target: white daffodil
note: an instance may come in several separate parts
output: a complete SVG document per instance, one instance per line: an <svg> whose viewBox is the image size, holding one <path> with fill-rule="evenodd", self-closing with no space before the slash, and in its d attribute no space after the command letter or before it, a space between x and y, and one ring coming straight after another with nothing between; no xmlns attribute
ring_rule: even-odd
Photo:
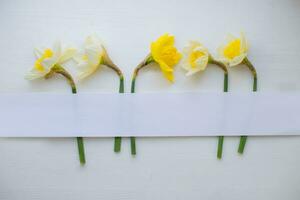
<svg viewBox="0 0 300 200"><path fill-rule="evenodd" d="M208 50L200 43L196 41L192 41L184 48L183 53L184 56L183 61L182 68L186 70L187 71L186 75L188 76L196 73L200 71L204 71L206 68L208 64L209 60L209 55L210 57Z"/></svg>
<svg viewBox="0 0 300 200"><path fill-rule="evenodd" d="M67 48L63 50L62 51L61 44L59 41L55 42L52 49L51 48L39 49L35 49L35 54L37 58L35 62L34 66L30 71L25 77L26 79L31 80L44 77L48 74L55 65L59 65L62 64L70 59L74 56L76 52L76 48Z"/></svg>
<svg viewBox="0 0 300 200"><path fill-rule="evenodd" d="M105 52L105 50L101 42L98 38L98 37L94 35L92 36L88 36L85 41L84 47L84 51L83 52L79 52L74 58L78 65L79 73L79 77L78 75L79 80L83 79L89 76L95 72L101 65L104 58Z"/></svg>
<svg viewBox="0 0 300 200"><path fill-rule="evenodd" d="M246 58L248 50L248 44L246 39L243 33L241 33L241 37L239 38L235 37L231 35L228 35L227 39L228 43L226 45L222 45L222 46L218 48L219 60L229 65L230 66L235 66L239 64Z"/></svg>

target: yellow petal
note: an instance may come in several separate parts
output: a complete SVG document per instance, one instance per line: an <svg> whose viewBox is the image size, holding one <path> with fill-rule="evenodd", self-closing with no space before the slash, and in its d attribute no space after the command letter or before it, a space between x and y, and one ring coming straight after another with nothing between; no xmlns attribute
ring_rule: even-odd
<svg viewBox="0 0 300 200"><path fill-rule="evenodd" d="M162 71L165 78L171 82L174 82L174 77L173 72L166 71Z"/></svg>
<svg viewBox="0 0 300 200"><path fill-rule="evenodd" d="M48 68L48 66L43 63L44 61L53 57L53 51L50 49L45 49L44 52L40 52L41 56L36 60L34 65L34 69L41 72L45 70L45 68Z"/></svg>
<svg viewBox="0 0 300 200"><path fill-rule="evenodd" d="M152 42L150 47L152 58L153 56L154 61L158 63L159 64L161 69L165 76L168 80L173 80L173 73L170 73L173 71L173 67L178 63L181 58L181 54L177 51L176 47L174 46L175 40L174 36L172 36L168 34L165 34L160 37L154 42Z"/></svg>
<svg viewBox="0 0 300 200"><path fill-rule="evenodd" d="M236 39L236 40L231 41L224 49L223 53L225 57L229 59L233 59L235 57L240 55L241 53L241 41L240 39Z"/></svg>

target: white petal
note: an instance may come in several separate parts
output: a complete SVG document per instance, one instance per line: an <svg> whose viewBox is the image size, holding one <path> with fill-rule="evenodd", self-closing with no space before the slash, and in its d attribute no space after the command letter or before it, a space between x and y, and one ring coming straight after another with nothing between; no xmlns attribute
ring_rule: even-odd
<svg viewBox="0 0 300 200"><path fill-rule="evenodd" d="M58 41L55 41L53 47L53 51L54 55L52 56L56 56L60 57L62 49L61 51L61 45L60 41L56 40Z"/></svg>
<svg viewBox="0 0 300 200"><path fill-rule="evenodd" d="M55 43L54 43L52 51L53 51L53 55L49 58L46 59L42 61L42 65L46 68L47 68L51 67L50 68L55 64L57 64L61 55L61 43L59 41L55 41Z"/></svg>
<svg viewBox="0 0 300 200"><path fill-rule="evenodd" d="M204 56L196 60L196 68L198 68L203 71L204 70L205 70L208 64L208 56Z"/></svg>
<svg viewBox="0 0 300 200"><path fill-rule="evenodd" d="M84 61L83 56L84 58L85 53L82 51L77 51L77 52L72 58L76 63L80 63Z"/></svg>
<svg viewBox="0 0 300 200"><path fill-rule="evenodd" d="M229 65L230 61L230 60L224 57L222 58L218 58L217 61L221 62L227 65Z"/></svg>
<svg viewBox="0 0 300 200"><path fill-rule="evenodd" d="M28 72L25 76L25 79L30 80L32 80L44 77L46 75L47 71L43 72L38 71L34 69L32 69L32 70Z"/></svg>
<svg viewBox="0 0 300 200"><path fill-rule="evenodd" d="M207 54L209 53L207 48L202 45L203 46L198 46L194 48L194 51L199 51L204 53Z"/></svg>
<svg viewBox="0 0 300 200"><path fill-rule="evenodd" d="M232 67L238 65L243 61L246 56L246 54L242 54L238 56L233 59L229 62L229 66Z"/></svg>
<svg viewBox="0 0 300 200"><path fill-rule="evenodd" d="M54 57L52 57L50 58L44 59L41 63L42 65L45 69L46 70L50 71L52 67L56 64L57 64L57 61L58 59Z"/></svg>
<svg viewBox="0 0 300 200"><path fill-rule="evenodd" d="M192 39L189 43L190 46L193 47L203 46L200 42L193 40Z"/></svg>
<svg viewBox="0 0 300 200"><path fill-rule="evenodd" d="M67 61L73 57L76 53L77 51L77 49L73 48L67 48L67 49L63 51L58 61L60 63L66 62Z"/></svg>
<svg viewBox="0 0 300 200"><path fill-rule="evenodd" d="M229 33L226 37L226 41L230 43L231 42L236 39L237 39L234 35L230 34Z"/></svg>
<svg viewBox="0 0 300 200"><path fill-rule="evenodd" d="M192 69L194 70L189 70L186 74L186 76L190 76L202 70L198 69Z"/></svg>
<svg viewBox="0 0 300 200"><path fill-rule="evenodd" d="M34 51L35 56L38 58L40 58L43 54L43 50L42 50L39 48L35 48Z"/></svg>
<svg viewBox="0 0 300 200"><path fill-rule="evenodd" d="M78 78L80 80L84 79L93 74L99 67L100 66L89 66L89 67L85 69L86 70L80 72Z"/></svg>
<svg viewBox="0 0 300 200"><path fill-rule="evenodd" d="M225 46L223 45L219 46L217 49L217 53L219 58L223 58L224 56L223 52L224 53Z"/></svg>
<svg viewBox="0 0 300 200"><path fill-rule="evenodd" d="M201 45L199 42L195 41L189 41L189 43L184 47L183 52L184 54L188 55L192 52L195 47L196 49L196 47Z"/></svg>
<svg viewBox="0 0 300 200"><path fill-rule="evenodd" d="M98 36L95 34L91 34L93 35L88 36L85 41L85 46L94 45L98 46L102 46L102 43Z"/></svg>
<svg viewBox="0 0 300 200"><path fill-rule="evenodd" d="M88 59L88 62L92 65L99 65L100 63L101 56L103 52L99 50L100 49L95 46L88 46L90 47L86 47L85 51Z"/></svg>
<svg viewBox="0 0 300 200"><path fill-rule="evenodd" d="M76 66L79 71L86 71L91 67L87 62L83 61L79 63L76 65Z"/></svg>
<svg viewBox="0 0 300 200"><path fill-rule="evenodd" d="M191 68L190 64L186 61L184 62L183 63L181 66L183 69L187 70L187 71L191 69Z"/></svg>
<svg viewBox="0 0 300 200"><path fill-rule="evenodd" d="M246 39L245 35L242 31L241 36L241 49L243 53L247 53L249 46L248 48L248 43Z"/></svg>

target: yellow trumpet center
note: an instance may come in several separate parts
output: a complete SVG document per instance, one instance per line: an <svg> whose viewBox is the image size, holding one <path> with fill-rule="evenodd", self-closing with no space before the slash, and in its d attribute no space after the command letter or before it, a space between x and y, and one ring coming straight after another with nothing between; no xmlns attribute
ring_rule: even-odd
<svg viewBox="0 0 300 200"><path fill-rule="evenodd" d="M205 55L203 52L199 51L193 51L189 56L188 60L190 65L193 67L191 68L195 68L197 64L196 65L196 61L200 58Z"/></svg>
<svg viewBox="0 0 300 200"><path fill-rule="evenodd" d="M224 48L224 56L227 58L232 59L241 54L241 41L240 39L236 39L232 41Z"/></svg>
<svg viewBox="0 0 300 200"><path fill-rule="evenodd" d="M176 48L171 46L167 46L169 47L165 47L160 53L160 60L161 60L167 64L171 67L177 63L178 61L178 54Z"/></svg>
<svg viewBox="0 0 300 200"><path fill-rule="evenodd" d="M85 53L82 57L83 62L84 61L88 61L88 57Z"/></svg>
<svg viewBox="0 0 300 200"><path fill-rule="evenodd" d="M181 58L181 55L176 48L174 44L175 40L174 36L171 36L167 34L163 35L157 39L157 41L151 43L151 54L153 58L159 65L163 73L168 80L173 81L173 67L178 63Z"/></svg>
<svg viewBox="0 0 300 200"><path fill-rule="evenodd" d="M34 64L35 69L39 71L43 71L45 70L42 64L42 61L53 56L53 51L50 49L45 49L41 57L39 58L35 61L35 66Z"/></svg>

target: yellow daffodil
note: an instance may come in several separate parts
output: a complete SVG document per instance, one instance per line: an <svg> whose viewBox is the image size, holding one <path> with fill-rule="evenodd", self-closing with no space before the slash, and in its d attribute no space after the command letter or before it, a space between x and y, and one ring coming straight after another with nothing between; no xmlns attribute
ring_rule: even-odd
<svg viewBox="0 0 300 200"><path fill-rule="evenodd" d="M151 63L157 63L166 79L172 82L174 81L173 69L176 64L178 63L181 58L181 54L178 51L174 45L175 44L175 40L174 36L167 34L163 34L165 35L160 36L157 40L151 43L150 48L150 54L134 69L132 78L131 83L131 93L135 93L135 88L136 78L140 70L146 66ZM136 155L136 148L135 137L130 137L131 145L131 153L132 155Z"/></svg>
<svg viewBox="0 0 300 200"><path fill-rule="evenodd" d="M186 75L188 76L196 73L200 71L204 71L206 68L208 64L210 55L209 54L208 50L200 43L196 41L192 41L184 48L183 53L184 56L183 61L182 68L186 70L187 71Z"/></svg>
<svg viewBox="0 0 300 200"><path fill-rule="evenodd" d="M44 77L48 74L55 65L60 65L69 60L73 57L76 52L76 48L67 48L62 50L61 43L57 41L57 42L54 43L53 48L35 49L35 54L37 58L35 62L34 66L30 71L25 77L26 79L31 80Z"/></svg>
<svg viewBox="0 0 300 200"><path fill-rule="evenodd" d="M174 80L173 71L174 66L178 63L181 58L181 54L177 51L176 47L174 46L175 40L174 36L172 36L168 34L165 34L160 37L154 42L151 43L151 55L153 60L157 63L158 63L164 75L169 81L173 81Z"/></svg>
<svg viewBox="0 0 300 200"><path fill-rule="evenodd" d="M243 62L243 61L246 57L248 52L248 44L246 39L243 33L242 32L240 38L235 37L231 35L229 35L227 39L228 41L229 42L225 45L223 45L218 49L218 53L221 61L229 65L230 66L235 66Z"/></svg>
<svg viewBox="0 0 300 200"><path fill-rule="evenodd" d="M74 58L78 63L79 75L78 79L79 78L80 80L85 78L89 76L95 72L101 65L105 54L105 50L102 44L102 43L97 36L93 35L92 36L88 36L85 41L84 47L84 51L83 52L79 52Z"/></svg>

